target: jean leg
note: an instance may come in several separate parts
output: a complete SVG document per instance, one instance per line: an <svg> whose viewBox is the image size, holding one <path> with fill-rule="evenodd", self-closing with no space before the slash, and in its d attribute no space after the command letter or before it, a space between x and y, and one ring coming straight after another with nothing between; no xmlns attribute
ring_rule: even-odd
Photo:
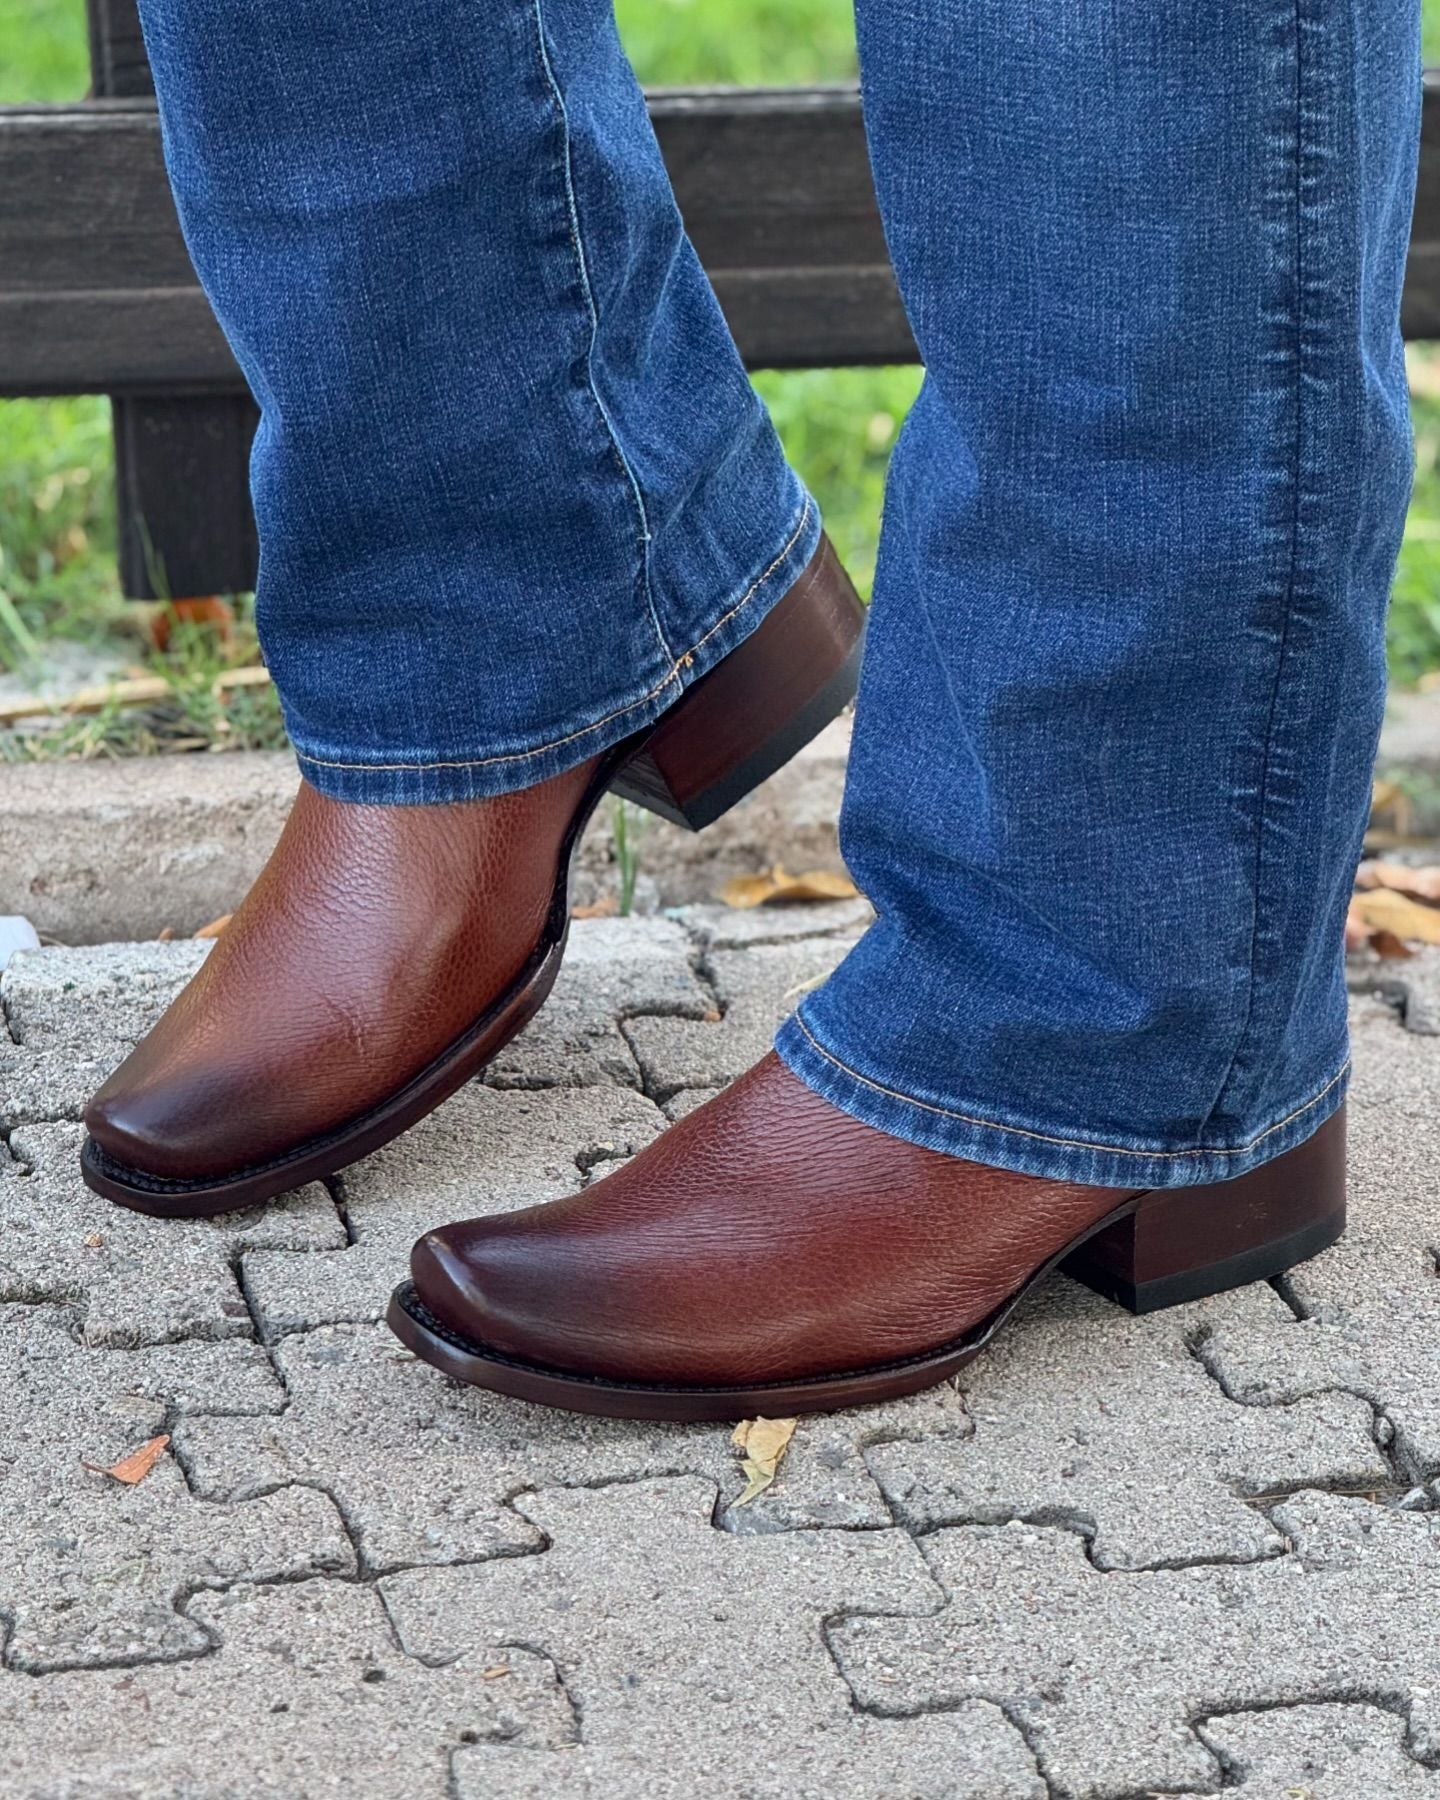
<svg viewBox="0 0 1440 1800"><path fill-rule="evenodd" d="M262 549L257 601L263 643L306 777L342 799L397 803L481 798L555 775L641 727L757 625L816 549L819 517L782 455L688 240L607 0L420 0L399 9L351 0L141 0L172 182L194 263L263 412L251 472Z"/></svg>
<svg viewBox="0 0 1440 1800"><path fill-rule="evenodd" d="M880 920L780 1035L781 1055L816 1090L873 1125L946 1151L1052 1178L1141 1187L1223 1180L1301 1141L1340 1103L1347 1063L1342 921L1364 823L1384 695L1384 609L1409 488L1411 457L1398 313L1418 136L1419 53L1417 0L1113 0L1104 7L1031 0L858 0L866 112L882 212L928 377L894 457L843 829L845 853Z"/></svg>

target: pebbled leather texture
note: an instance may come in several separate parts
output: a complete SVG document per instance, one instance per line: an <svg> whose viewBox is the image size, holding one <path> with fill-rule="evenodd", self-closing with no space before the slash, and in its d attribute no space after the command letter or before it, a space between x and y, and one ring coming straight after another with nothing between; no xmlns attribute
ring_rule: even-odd
<svg viewBox="0 0 1440 1800"><path fill-rule="evenodd" d="M441 806L367 806L330 799L304 782L271 859L202 967L147 1036L91 1099L84 1122L100 1147L118 1162L164 1179L197 1179L264 1162L337 1127L379 1102L428 1065L514 981L539 941L552 902L565 838L597 764L595 758L549 781L496 799Z"/></svg>
<svg viewBox="0 0 1440 1800"><path fill-rule="evenodd" d="M617 1380L738 1385L857 1369L941 1347L989 1315L1046 1259L1134 1192L1049 1181L964 1161L893 1138L844 1114L803 1085L772 1052L727 1090L681 1121L628 1164L573 1197L511 1213L448 1225L418 1240L411 1269L421 1300L443 1323L472 1342L548 1367Z"/></svg>

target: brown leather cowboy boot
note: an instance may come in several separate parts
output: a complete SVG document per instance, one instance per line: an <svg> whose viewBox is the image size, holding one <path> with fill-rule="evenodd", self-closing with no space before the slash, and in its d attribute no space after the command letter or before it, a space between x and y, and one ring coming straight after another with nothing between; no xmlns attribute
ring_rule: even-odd
<svg viewBox="0 0 1440 1800"><path fill-rule="evenodd" d="M570 865L583 827L607 789L699 830L781 765L841 708L854 691L865 614L829 543L823 542L808 567L755 631L650 727L608 753L525 791L456 806L365 806L328 799L305 784L267 867L193 981L88 1105L82 1167L89 1186L132 1209L165 1216L201 1216L252 1204L344 1167L406 1129L485 1065L537 1011L555 981L567 933Z"/></svg>
<svg viewBox="0 0 1440 1800"><path fill-rule="evenodd" d="M396 1291L388 1319L404 1343L453 1377L535 1402L623 1417L693 1420L786 1415L890 1399L946 1379L982 1350L1028 1288L1057 1266L1140 1312L1276 1274L1334 1242L1345 1224L1344 1116L1338 1112L1306 1142L1235 1181L1149 1193L1084 1186L1003 1171L923 1149L854 1120L808 1089L773 1054L606 1179L558 1202L448 1226L424 1236L412 1250L412 1280Z"/></svg>

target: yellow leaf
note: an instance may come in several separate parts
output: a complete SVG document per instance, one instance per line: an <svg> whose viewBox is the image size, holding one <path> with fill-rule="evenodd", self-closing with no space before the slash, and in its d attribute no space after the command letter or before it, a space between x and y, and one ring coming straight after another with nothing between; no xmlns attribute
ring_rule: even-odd
<svg viewBox="0 0 1440 1800"><path fill-rule="evenodd" d="M763 904L839 900L856 897L858 890L848 876L820 870L809 871L794 877L777 865L764 874L732 878L722 889L720 896L723 903L737 909L749 909Z"/></svg>
<svg viewBox="0 0 1440 1800"><path fill-rule="evenodd" d="M145 1478L171 1442L169 1435L162 1434L150 1440L143 1446L115 1464L107 1467L86 1462L81 1465L92 1472L105 1474L126 1485L136 1485Z"/></svg>
<svg viewBox="0 0 1440 1800"><path fill-rule="evenodd" d="M748 1482L736 1505L745 1507L772 1484L796 1428L797 1420L793 1418L773 1420L760 1417L738 1424L732 1436L732 1443L745 1455L741 1466Z"/></svg>
<svg viewBox="0 0 1440 1800"><path fill-rule="evenodd" d="M1357 893L1351 900L1350 913L1372 931L1389 930L1401 939L1440 945L1440 908L1427 906L1389 888Z"/></svg>

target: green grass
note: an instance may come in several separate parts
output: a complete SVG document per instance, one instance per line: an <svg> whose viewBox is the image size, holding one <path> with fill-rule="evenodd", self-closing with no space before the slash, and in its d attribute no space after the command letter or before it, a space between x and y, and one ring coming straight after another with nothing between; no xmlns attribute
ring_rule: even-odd
<svg viewBox="0 0 1440 1800"><path fill-rule="evenodd" d="M26 672L55 638L120 645L123 653L163 670L175 689L174 705L156 715L81 720L37 752L88 754L153 748L193 741L269 742L279 730L272 697L248 695L217 716L208 686L223 657L206 633L181 633L166 659L145 651L134 610L120 600L114 569L113 472L106 401L0 401L0 668ZM849 0L616 0L619 23L642 79L652 84L795 83L853 78L856 58ZM842 370L758 375L757 386L771 408L791 458L820 500L836 544L867 592L873 569L885 467L894 436L919 383L914 369ZM1405 683L1440 669L1440 352L1412 351L1417 365L1417 483L1391 611L1391 672ZM82 0L0 0L0 102L76 98L89 84ZM1440 62L1440 0L1424 0L1426 61ZM250 648L248 607L241 606L240 651Z"/></svg>

